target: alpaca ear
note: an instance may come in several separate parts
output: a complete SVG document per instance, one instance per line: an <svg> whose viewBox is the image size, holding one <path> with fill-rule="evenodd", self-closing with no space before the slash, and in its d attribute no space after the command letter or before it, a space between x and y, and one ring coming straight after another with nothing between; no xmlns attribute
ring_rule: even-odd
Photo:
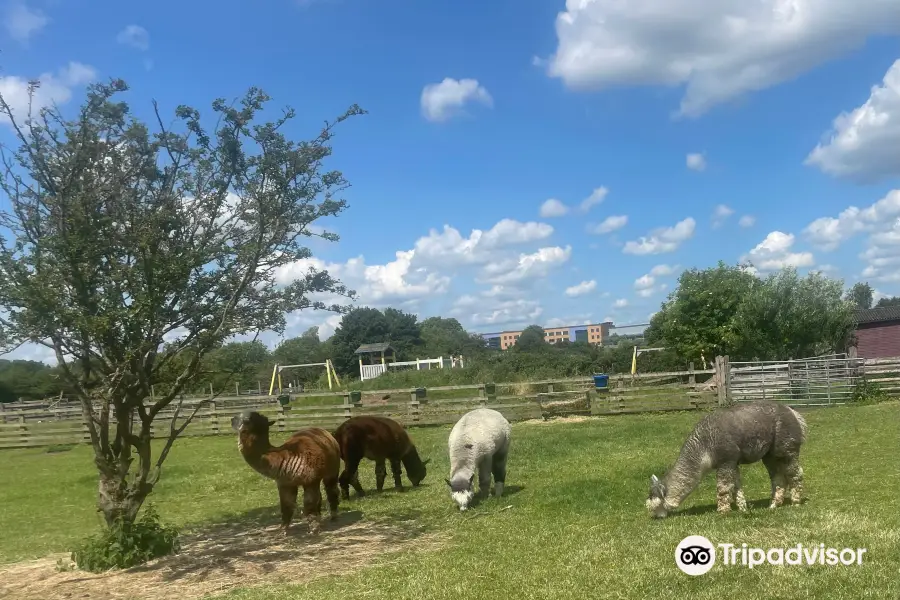
<svg viewBox="0 0 900 600"><path fill-rule="evenodd" d="M429 458L427 459L425 459L422 463L423 466L427 465L430 461L431 459Z"/></svg>
<svg viewBox="0 0 900 600"><path fill-rule="evenodd" d="M277 423L271 419L267 418L267 423L270 427L275 425Z"/></svg>
<svg viewBox="0 0 900 600"><path fill-rule="evenodd" d="M659 481L656 475L654 474L650 477L651 485L655 485L654 486L659 484Z"/></svg>
<svg viewBox="0 0 900 600"><path fill-rule="evenodd" d="M475 475L474 472L470 478L469 483L470 486L473 485Z"/></svg>
<svg viewBox="0 0 900 600"><path fill-rule="evenodd" d="M452 488L452 484L451 484L450 480L445 478L445 482L446 482L448 486Z"/></svg>

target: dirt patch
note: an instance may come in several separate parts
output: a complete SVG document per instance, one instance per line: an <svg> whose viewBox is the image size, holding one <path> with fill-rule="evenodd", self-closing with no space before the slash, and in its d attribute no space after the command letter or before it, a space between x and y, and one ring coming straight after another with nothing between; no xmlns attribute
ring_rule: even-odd
<svg viewBox="0 0 900 600"><path fill-rule="evenodd" d="M424 533L414 522L374 523L359 521L358 513L343 513L336 523L323 523L322 533L317 538L307 534L305 523L296 524L288 538L281 535L275 526L223 525L183 535L181 552L132 569L96 574L76 570L60 571L56 565L59 560L71 565L68 554L51 555L39 560L17 563L0 568L0 598L11 600L25 599L66 600L157 600L175 598L187 600L226 593L234 588L264 584L297 583L323 576L343 573L363 567L380 556L408 549L434 550L440 547L442 536Z"/></svg>
<svg viewBox="0 0 900 600"><path fill-rule="evenodd" d="M520 424L529 425L547 425L567 423L577 423L587 421L598 421L602 420L602 417L585 416L568 416L566 417L553 417L549 419L532 419L520 422Z"/></svg>

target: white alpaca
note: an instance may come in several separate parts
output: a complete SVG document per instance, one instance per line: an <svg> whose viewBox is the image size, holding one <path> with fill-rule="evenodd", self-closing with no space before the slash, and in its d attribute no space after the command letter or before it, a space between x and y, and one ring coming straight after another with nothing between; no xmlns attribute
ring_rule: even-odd
<svg viewBox="0 0 900 600"><path fill-rule="evenodd" d="M450 488L451 497L464 512L475 495L473 487L476 467L478 471L480 495L489 495L492 474L495 485L495 495L498 497L502 495L506 472L506 464L510 441L511 429L509 422L496 410L485 408L478 408L467 413L458 420L451 431L448 442L451 468L450 478L445 480Z"/></svg>

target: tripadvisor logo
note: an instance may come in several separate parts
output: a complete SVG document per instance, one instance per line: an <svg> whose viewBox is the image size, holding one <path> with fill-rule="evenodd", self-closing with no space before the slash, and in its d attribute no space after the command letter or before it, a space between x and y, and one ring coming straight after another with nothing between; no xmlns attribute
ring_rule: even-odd
<svg viewBox="0 0 900 600"><path fill-rule="evenodd" d="M786 548L772 548L764 549L743 544L721 543L715 545L704 536L691 535L683 539L675 549L675 562L679 569L689 575L695 576L707 573L715 564L718 556L722 565L745 567L750 569L765 564L781 566L820 565L828 566L849 565L861 565L866 548L826 548L825 544L807 546L800 544Z"/></svg>

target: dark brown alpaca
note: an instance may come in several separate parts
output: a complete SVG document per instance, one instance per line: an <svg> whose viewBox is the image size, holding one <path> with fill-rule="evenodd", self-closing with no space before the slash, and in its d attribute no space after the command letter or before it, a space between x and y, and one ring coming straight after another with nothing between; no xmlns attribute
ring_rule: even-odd
<svg viewBox="0 0 900 600"><path fill-rule="evenodd" d="M358 465L364 457L376 462L376 477L377 489L381 492L387 474L385 462L390 461L395 487L399 491L404 491L401 479L401 463L405 468L407 476L414 487L419 485L426 475L426 465L430 459L421 461L416 448L404 427L399 423L389 418L377 416L357 416L347 420L339 426L333 435L338 442L345 465L339 480L342 494L345 499L349 499L349 488L351 484L358 496L365 496L364 491L358 480Z"/></svg>
<svg viewBox="0 0 900 600"><path fill-rule="evenodd" d="M322 504L320 484L324 484L332 520L337 519L339 498L338 478L340 467L340 449L334 437L326 430L315 427L304 428L296 432L280 446L273 447L269 440L269 432L272 422L266 417L255 411L246 411L232 418L232 426L239 434L239 451L249 466L266 477L275 480L279 494L283 533L287 535L296 506L299 487L303 488L303 512L311 533L318 533Z"/></svg>

